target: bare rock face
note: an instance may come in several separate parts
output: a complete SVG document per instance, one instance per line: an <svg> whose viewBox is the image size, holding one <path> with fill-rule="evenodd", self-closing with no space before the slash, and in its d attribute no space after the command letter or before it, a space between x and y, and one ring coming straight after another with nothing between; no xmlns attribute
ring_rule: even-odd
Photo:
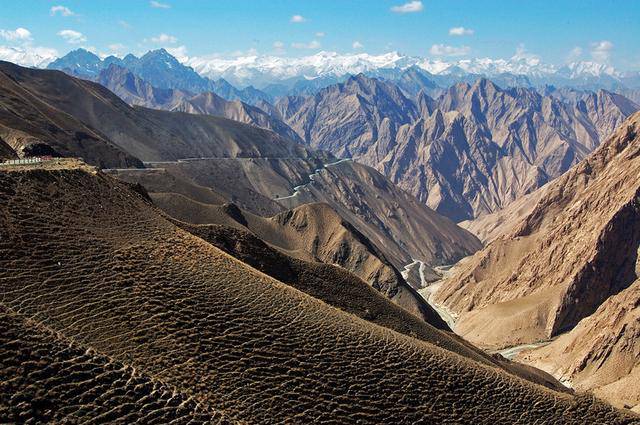
<svg viewBox="0 0 640 425"><path fill-rule="evenodd" d="M282 116L310 146L328 150L340 156L351 156L363 163L375 167L401 187L438 212L458 221L470 219L496 211L557 177L584 158L629 115L638 109L637 105L625 98L605 91L585 94L570 100L541 95L533 89L518 88L503 90L488 80L480 79L472 85L465 83L456 84L435 100L422 93L415 104L395 91L393 84L358 76L341 85L329 87L310 98L285 99L278 104Z"/></svg>
<svg viewBox="0 0 640 425"><path fill-rule="evenodd" d="M455 330L475 343L493 348L545 340L572 329L583 319L594 313L608 298L625 290L637 279L636 261L640 236L640 114L634 114L613 136L592 154L548 186L533 209L510 231L496 239L455 270L436 295L437 302L443 303L461 316Z"/></svg>
<svg viewBox="0 0 640 425"><path fill-rule="evenodd" d="M281 116L310 146L320 149L328 150L342 157L361 157L372 149L378 143L383 146L393 143L397 129L402 125L410 123L418 117L417 107L395 85L366 77L362 74L349 78L346 82L325 88L313 97L302 97L284 98L275 105Z"/></svg>

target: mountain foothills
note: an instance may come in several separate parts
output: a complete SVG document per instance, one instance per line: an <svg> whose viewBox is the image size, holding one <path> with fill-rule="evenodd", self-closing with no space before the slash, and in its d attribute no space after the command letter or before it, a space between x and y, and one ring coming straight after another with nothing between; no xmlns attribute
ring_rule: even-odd
<svg viewBox="0 0 640 425"><path fill-rule="evenodd" d="M511 230L496 238L482 250L459 264L441 286L434 299L459 315L455 331L480 346L501 347L552 340L547 346L522 355L522 360L542 368L580 389L589 389L619 405L638 406L640 402L640 388L634 384L638 363L637 309L640 301L636 288L640 274L638 259L640 244L640 113L636 113L593 153L565 174L541 189L542 193L523 216L509 212L504 214L518 219Z"/></svg>
<svg viewBox="0 0 640 425"><path fill-rule="evenodd" d="M53 156L40 164L0 164L0 343L0 422L247 423L349 422L354 423L559 423L638 424L640 409L638 322L640 261L640 107L632 100L637 77L582 63L562 69L527 69L522 62L438 64L402 56L337 58L324 55L295 62L182 63L162 49L142 55L103 58L80 48L38 70L0 61L0 159ZM505 349L512 354L489 354Z"/></svg>

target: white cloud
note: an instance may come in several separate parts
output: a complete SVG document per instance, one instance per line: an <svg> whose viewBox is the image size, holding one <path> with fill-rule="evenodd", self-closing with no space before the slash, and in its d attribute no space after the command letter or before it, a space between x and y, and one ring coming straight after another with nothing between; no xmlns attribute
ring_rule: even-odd
<svg viewBox="0 0 640 425"><path fill-rule="evenodd" d="M523 43L521 43L517 46L515 54L512 56L511 60L516 61L521 61L531 65L538 65L542 62L540 56L536 54L532 53L528 51Z"/></svg>
<svg viewBox="0 0 640 425"><path fill-rule="evenodd" d="M74 30L66 29L58 32L57 34L71 44L78 44L87 41L86 37L81 33Z"/></svg>
<svg viewBox="0 0 640 425"><path fill-rule="evenodd" d="M290 22L295 23L303 23L307 21L307 19L301 15L294 15L290 18Z"/></svg>
<svg viewBox="0 0 640 425"><path fill-rule="evenodd" d="M325 36L327 34L324 32L317 32L316 31L315 36L320 38Z"/></svg>
<svg viewBox="0 0 640 425"><path fill-rule="evenodd" d="M244 57L257 56L258 54L257 48L251 48L245 51L241 50L238 50L231 52L230 56L235 58L240 57Z"/></svg>
<svg viewBox="0 0 640 425"><path fill-rule="evenodd" d="M154 43L163 44L169 43L172 44L176 43L179 40L174 36L163 33L162 33L157 36L151 38L150 41Z"/></svg>
<svg viewBox="0 0 640 425"><path fill-rule="evenodd" d="M117 52L125 50L125 48L127 47L120 43L115 43L107 46L111 52Z"/></svg>
<svg viewBox="0 0 640 425"><path fill-rule="evenodd" d="M183 45L182 45L172 48L166 48L167 52L174 56L178 61L182 63L187 61L189 58L187 54L187 47Z"/></svg>
<svg viewBox="0 0 640 425"><path fill-rule="evenodd" d="M360 42L358 41L354 41L352 44L352 48L355 49L361 49L365 46Z"/></svg>
<svg viewBox="0 0 640 425"><path fill-rule="evenodd" d="M132 27L132 25L128 23L129 22L123 20L119 20L118 23L122 28L127 29L131 29Z"/></svg>
<svg viewBox="0 0 640 425"><path fill-rule="evenodd" d="M402 5L394 6L391 9L392 12L399 13L412 13L419 12L423 10L423 6L422 1L411 1Z"/></svg>
<svg viewBox="0 0 640 425"><path fill-rule="evenodd" d="M431 46L429 51L432 55L437 56L464 56L470 53L470 47L466 46L462 46L458 47L441 44L435 44Z"/></svg>
<svg viewBox="0 0 640 425"><path fill-rule="evenodd" d="M276 41L273 43L273 47L274 51L278 54L282 54L285 53L285 44L281 41Z"/></svg>
<svg viewBox="0 0 640 425"><path fill-rule="evenodd" d="M151 7L156 8L164 9L168 9L172 7L170 5L166 3L162 3L158 1L152 0L149 3Z"/></svg>
<svg viewBox="0 0 640 425"><path fill-rule="evenodd" d="M61 5L57 5L50 8L50 16L54 16L59 13L60 15L66 17L73 16L77 15L74 12L67 7Z"/></svg>
<svg viewBox="0 0 640 425"><path fill-rule="evenodd" d="M577 61L581 56L583 52L583 48L577 46L572 49L571 50L567 56L567 58L566 62L569 63Z"/></svg>
<svg viewBox="0 0 640 425"><path fill-rule="evenodd" d="M13 30L8 30L0 29L0 37L1 37L9 41L26 41L31 40L31 35L30 31L24 28L20 27Z"/></svg>
<svg viewBox="0 0 640 425"><path fill-rule="evenodd" d="M321 43L317 40L313 40L312 42L306 43L295 42L291 44L292 47L298 49L317 49L321 47Z"/></svg>
<svg viewBox="0 0 640 425"><path fill-rule="evenodd" d="M602 63L608 61L610 57L612 51L614 47L613 43L607 40L600 41L591 43L591 55L594 61Z"/></svg>
<svg viewBox="0 0 640 425"><path fill-rule="evenodd" d="M29 46L16 47L0 46L0 60L8 61L22 66L35 67L44 67L59 56L57 50L50 48L29 45Z"/></svg>
<svg viewBox="0 0 640 425"><path fill-rule="evenodd" d="M454 36L474 35L474 30L472 29L467 28L463 27L454 27L449 30L449 35Z"/></svg>

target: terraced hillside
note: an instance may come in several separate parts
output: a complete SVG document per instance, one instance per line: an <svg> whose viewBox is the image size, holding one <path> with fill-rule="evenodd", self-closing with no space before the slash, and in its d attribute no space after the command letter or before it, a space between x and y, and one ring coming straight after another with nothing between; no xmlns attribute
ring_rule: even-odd
<svg viewBox="0 0 640 425"><path fill-rule="evenodd" d="M171 407L176 402L163 388L174 388L173 398L181 400L180 393L191 397L176 414L195 420L205 414L247 422L276 423L308 423L312 421L378 423L454 422L505 423L561 422L568 423L636 423L640 420L584 396L555 392L430 344L356 317L259 272L166 220L130 187L107 176L76 170L46 171L0 172L0 289L3 293L2 306L3 345L21 350L16 363L2 362L3 383L17 391L2 399L2 411L26 420L37 415L69 421L108 411L111 422L145 413L144 407L157 411L158 423L174 414ZM139 399L135 391L113 390L122 398L96 389L127 386L119 376L130 371L140 380L149 378L157 390L141 402L126 402ZM96 365L78 374L55 368L60 363L83 370L89 356ZM98 375L103 387L88 391L81 385ZM120 372L102 375L108 357ZM43 398L60 401L50 405L40 403ZM144 394L145 386L135 387Z"/></svg>

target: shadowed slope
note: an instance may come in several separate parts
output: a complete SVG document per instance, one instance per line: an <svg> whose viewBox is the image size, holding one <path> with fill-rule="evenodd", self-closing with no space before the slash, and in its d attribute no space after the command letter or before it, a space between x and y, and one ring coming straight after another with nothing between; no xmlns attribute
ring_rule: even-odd
<svg viewBox="0 0 640 425"><path fill-rule="evenodd" d="M0 173L0 286L4 304L21 316L33 318L69 338L192 395L195 402L205 403L232 418L266 423L328 421L414 423L421 420L429 422L522 423L540 422L589 423L631 423L637 419L590 399L552 392L420 341L376 325L336 309L251 268L165 220L123 184L100 174L93 176L82 171Z"/></svg>
<svg viewBox="0 0 640 425"><path fill-rule="evenodd" d="M49 102L40 95L40 89L46 86L52 95L63 97L74 91L71 86L79 85L78 81L56 71L34 71L26 75L19 71L27 69L0 60L0 157L31 156L47 155L60 156L78 156L93 164L105 167L143 166L141 162L116 145L98 130L90 127Z"/></svg>

